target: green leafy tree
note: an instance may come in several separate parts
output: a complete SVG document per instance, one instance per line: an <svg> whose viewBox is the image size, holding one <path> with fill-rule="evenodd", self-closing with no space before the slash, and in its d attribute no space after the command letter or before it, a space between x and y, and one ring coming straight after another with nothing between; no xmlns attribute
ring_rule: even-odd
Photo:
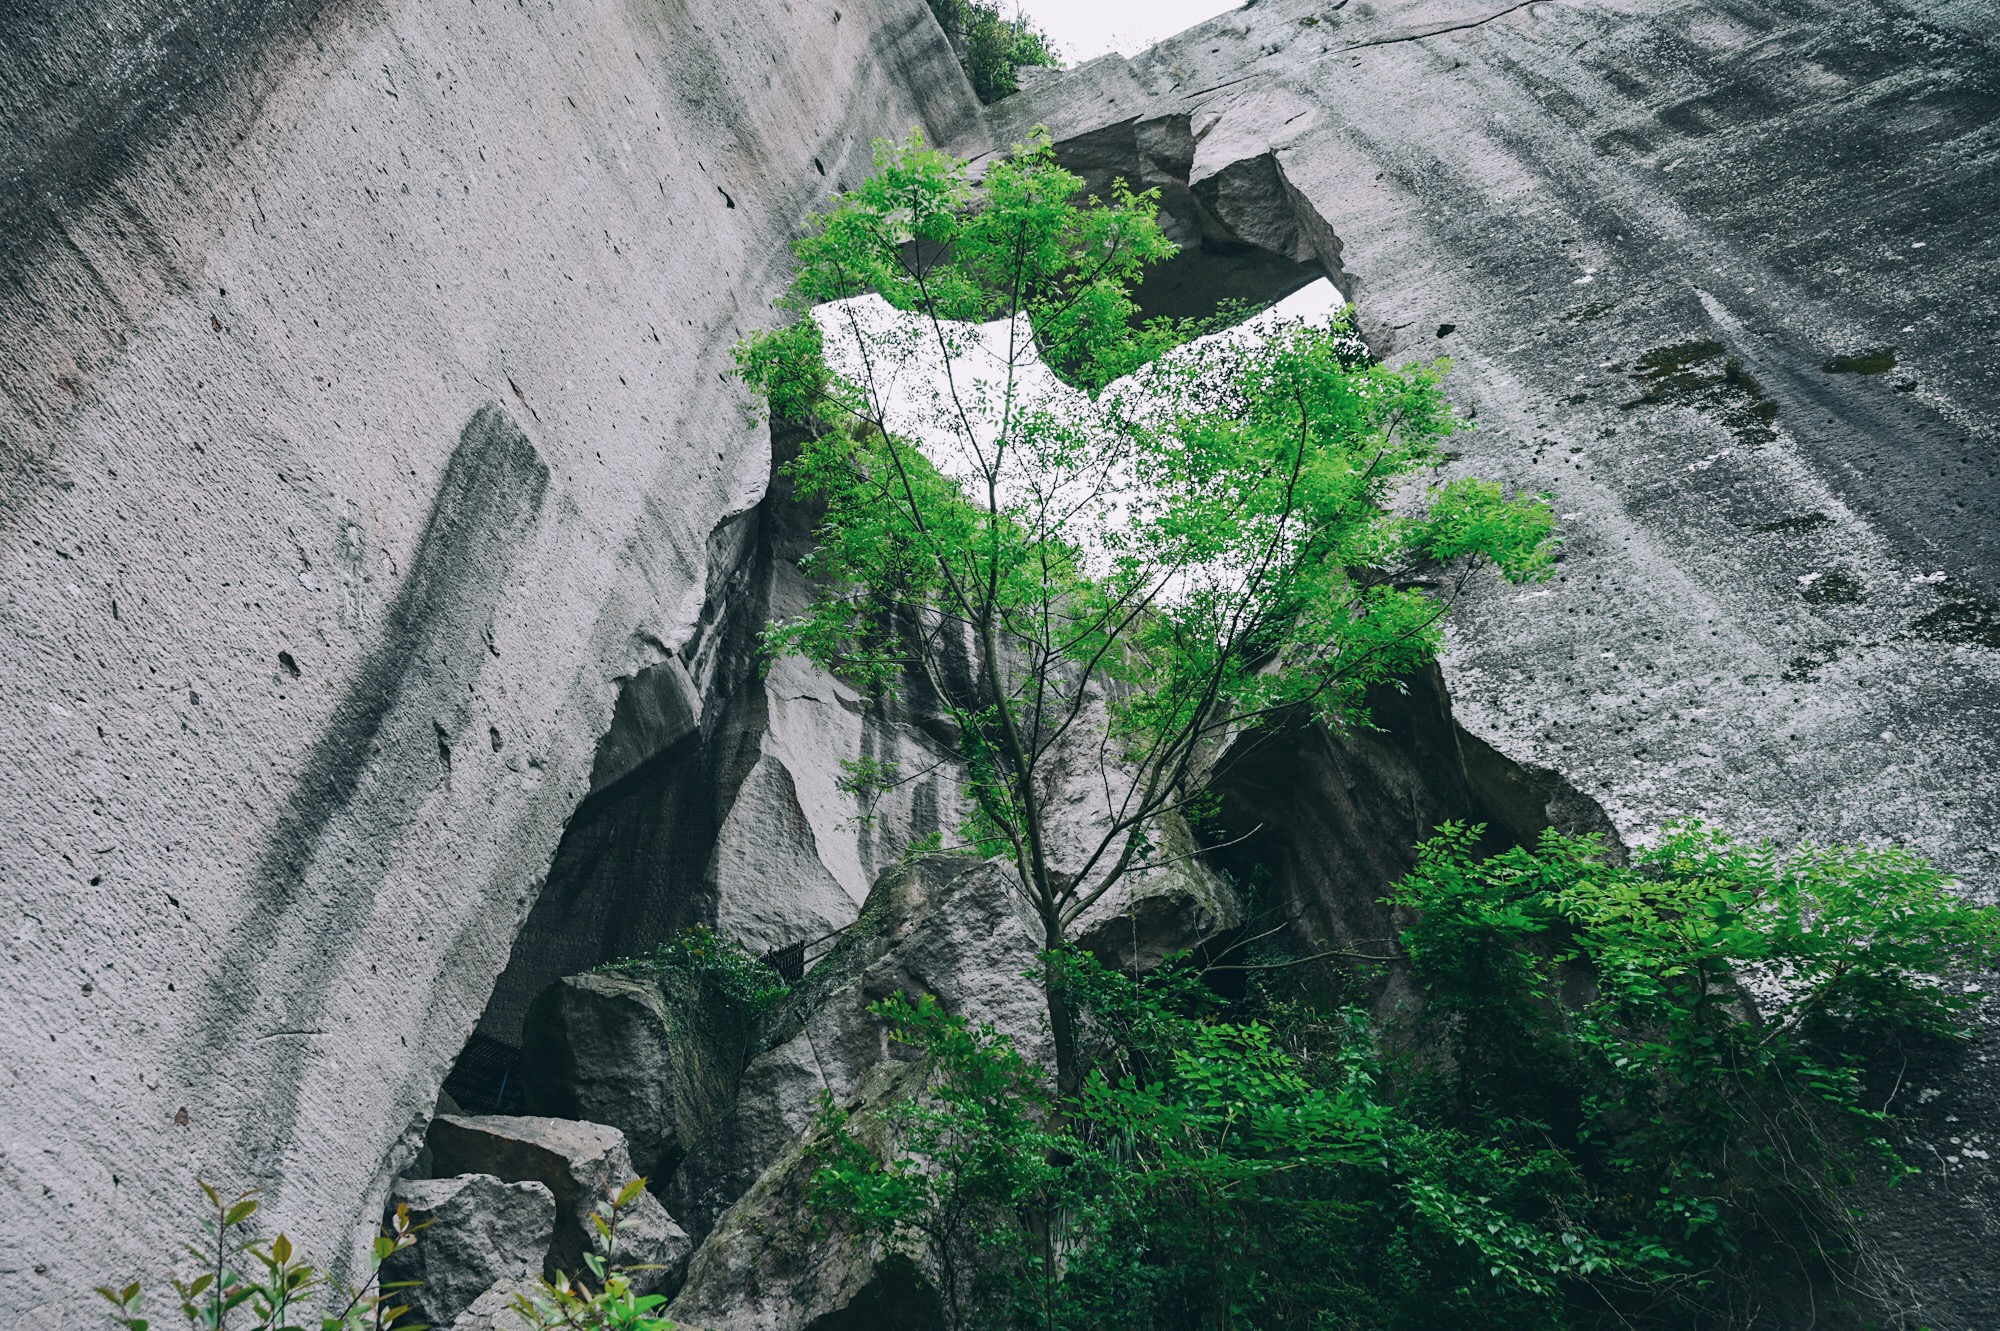
<svg viewBox="0 0 2000 1331"><path fill-rule="evenodd" d="M1553 555L1548 506L1479 480L1429 481L1457 422L1439 388L1444 364L1374 365L1347 321L1189 343L1206 326L1140 320L1131 290L1148 265L1173 255L1157 224L1154 199L1117 187L1109 200L1090 200L1044 141L990 164L976 187L963 164L912 139L878 146L877 170L858 190L836 197L797 243L790 324L743 343L738 365L780 418L816 424L791 468L802 492L827 506L808 568L820 591L804 616L770 630L769 642L880 689L919 677L954 723L975 809L967 831L983 852L1008 856L1053 950L1082 914L1133 870L1160 863L1176 815L1203 796L1225 742L1249 729L1318 720L1337 725L1361 721L1363 691L1432 659L1445 613L1473 570L1485 564L1514 579L1543 576ZM1092 825L1060 825L1061 786L1081 769L1103 794ZM1048 991L1062 1087L1075 1089L1074 1041L1059 991Z"/></svg>

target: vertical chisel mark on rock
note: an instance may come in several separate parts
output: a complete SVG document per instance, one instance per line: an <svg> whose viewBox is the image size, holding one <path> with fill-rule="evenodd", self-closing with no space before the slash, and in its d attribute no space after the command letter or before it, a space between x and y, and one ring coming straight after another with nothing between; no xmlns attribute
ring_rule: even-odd
<svg viewBox="0 0 2000 1331"><path fill-rule="evenodd" d="M444 790L448 793L452 790L452 753L450 741L450 733L443 721L433 721L435 734L440 772L440 782Z"/></svg>

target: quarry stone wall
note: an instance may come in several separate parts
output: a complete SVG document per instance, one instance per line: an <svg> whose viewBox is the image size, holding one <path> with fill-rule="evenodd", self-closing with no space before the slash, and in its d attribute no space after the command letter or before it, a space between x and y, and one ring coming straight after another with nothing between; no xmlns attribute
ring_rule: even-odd
<svg viewBox="0 0 2000 1331"><path fill-rule="evenodd" d="M1239 272L1280 263L1317 267L1354 300L1373 348L1392 359L1450 357L1451 391L1478 427L1454 441L1466 469L1554 495L1565 546L1557 578L1542 587L1478 589L1452 623L1446 675L1459 720L1516 761L1557 771L1602 805L1628 840L1684 815L1780 842L1897 841L1929 856L1984 900L2000 892L2000 236L2000 69L1991 5L1939 0L1432 0L1346 5L1260 0L1141 53L1043 77L989 110L965 152L1001 150L1043 124L1078 171L1157 185L1182 238ZM1924 1082L1907 1147L1927 1172L1877 1202L1879 1230L1911 1280L1909 1316L1935 1325L1984 1326L2000 1305L2000 1180L1979 1153L2000 1139L2000 1038L1989 1023L1964 1053L1904 1070Z"/></svg>
<svg viewBox="0 0 2000 1331"><path fill-rule="evenodd" d="M881 750L936 757L913 720L803 669L754 669L763 618L799 601L794 563L810 530L767 504L773 441L729 375L731 343L770 317L790 239L809 206L866 172L870 138L919 126L966 156L1045 126L1091 182L1155 186L1185 256L1143 294L1149 309L1189 313L1226 296L1265 299L1326 275L1356 303L1374 349L1391 358L1449 356L1465 467L1550 491L1566 538L1555 581L1473 595L1454 628L1417 747L1461 748L1451 781L1530 771L1507 800L1587 811L1626 838L1698 814L1751 837L1900 840L1958 874L1969 892L2000 891L2000 55L1989 0L1261 0L1133 57L1032 78L1025 92L982 110L918 0L618 0L603 6L104 0L50 13L0 12L0 1325L45 1326L93 1283L158 1267L190 1214L194 1178L263 1188L276 1219L317 1251L339 1250L363 1227L417 1145L448 1070L471 1036L516 1041L524 1009L548 980L656 941L690 919L720 920L760 944L821 932L858 908L901 839L948 816L949 780L859 821L835 785L836 761ZM1983 1328L2000 1302L2000 1038L1903 1070L1918 1179L1872 1202L1924 1325ZM1324 881L1366 877L1383 844L1385 809L1404 787L1334 791L1286 852ZM1359 825L1381 843L1336 852L1305 843ZM1396 764L1320 763L1336 785Z"/></svg>
<svg viewBox="0 0 2000 1331"><path fill-rule="evenodd" d="M529 5L491 0L255 5L219 0L105 0L0 12L0 235L0 883L6 944L0 971L0 1326L89 1317L88 1287L126 1271L159 1271L192 1213L195 1178L264 1189L270 1214L318 1253L342 1250L373 1213L485 1003L591 773L622 685L688 646L704 606L713 532L764 494L770 441L729 372L731 343L766 319L805 209L867 171L873 135L960 132L977 108L963 75L920 0Z"/></svg>

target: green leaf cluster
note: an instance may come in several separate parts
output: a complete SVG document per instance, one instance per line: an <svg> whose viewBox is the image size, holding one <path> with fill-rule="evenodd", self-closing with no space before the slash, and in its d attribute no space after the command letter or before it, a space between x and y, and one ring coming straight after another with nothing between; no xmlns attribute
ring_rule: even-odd
<svg viewBox="0 0 2000 1331"><path fill-rule="evenodd" d="M949 40L981 101L990 103L1018 90L1018 70L1025 66L1054 66L1060 63L1050 38L1023 17L1006 18L997 0L929 0L930 8Z"/></svg>
<svg viewBox="0 0 2000 1331"><path fill-rule="evenodd" d="M1631 1276L1677 1268L1692 1286L1729 1280L1749 1247L1774 1240L1773 1216L1790 1216L1823 1248L1815 1260L1832 1268L1855 1257L1840 1190L1852 1180L1861 1152L1896 1173L1908 1170L1886 1140L1887 1111L1864 1095L1865 1054L1886 1039L1956 1039L1969 998L1948 983L1950 974L1991 967L2000 955L2000 913L1965 902L1934 867L1898 849L1747 846L1691 821L1671 826L1628 865L1614 863L1595 842L1546 834L1538 846L1480 859L1475 828L1445 827L1390 900L1417 913L1402 942L1426 1006L1413 1025L1408 1097L1438 1122L1502 1126L1513 1144L1557 1143L1574 1182L1566 1207L1602 1234L1624 1233Z"/></svg>
<svg viewBox="0 0 2000 1331"><path fill-rule="evenodd" d="M1350 317L1204 339L1213 324L1142 319L1132 291L1149 267L1176 253L1158 225L1156 197L1117 185L1093 199L1042 137L971 172L915 137L879 147L874 175L827 205L797 243L789 322L739 346L738 369L780 418L810 427L789 470L802 496L825 507L806 568L817 591L806 612L766 632L772 653L798 653L873 690L919 686L951 723L972 809L962 833L983 855L1007 855L1053 949L1082 912L1174 838L1174 819L1203 802L1221 750L1249 728L1300 723L1363 724L1365 690L1429 662L1453 599L1480 568L1517 580L1545 577L1556 553L1548 503L1478 479L1440 480L1444 441L1462 427L1441 391L1444 363L1383 366L1369 358ZM1051 857L1066 833L1052 772L1094 762L1112 812L1062 866ZM1074 1067L1066 1018L1050 1008L1067 1090Z"/></svg>
<svg viewBox="0 0 2000 1331"><path fill-rule="evenodd" d="M1590 840L1548 835L1534 848L1480 855L1477 828L1445 827L1389 899L1406 914L1393 964L1415 985L1371 1016L1308 997L1289 964L1254 974L1247 997L1223 1001L1191 962L1133 978L1070 951L1048 954L1044 978L1069 1004L1083 1077L1067 1094L993 1029L898 995L873 1009L924 1062L922 1091L888 1110L889 1134L862 1140L831 1101L823 1107L812 1204L830 1218L922 1255L946 1297L952 1327L1135 1328L1581 1328L1726 1324L1777 1262L1794 1288L1866 1289L1847 1187L1863 1164L1893 1161L1884 1107L1865 1098L1861 1053L1879 1037L1956 1039L1966 1002L1947 977L2000 960L2000 912L1964 903L1934 868L1899 850L1747 847L1701 825L1682 824L1624 864Z"/></svg>
<svg viewBox="0 0 2000 1331"><path fill-rule="evenodd" d="M668 973L688 979L698 986L704 1000L739 1021L750 1022L779 1004L790 988L775 968L736 942L703 924L686 928L653 951L607 963L598 969L614 972L653 975Z"/></svg>
<svg viewBox="0 0 2000 1331"><path fill-rule="evenodd" d="M366 1279L353 1286L340 1286L326 1271L302 1259L286 1234L263 1240L250 1227L260 1205L253 1192L226 1199L205 1181L199 1186L210 1207L201 1241L182 1245L194 1265L193 1274L171 1278L180 1313L193 1331L431 1331L426 1325L405 1319L411 1308L396 1297L421 1281L380 1281L380 1268L390 1256L414 1244L425 1225L412 1223L408 1206L399 1204L370 1246ZM592 1210L594 1252L584 1255L585 1272L536 1279L508 1305L524 1331L674 1331L675 1324L657 1315L667 1300L662 1296L635 1292L633 1276L656 1268L619 1262L619 1232L624 1216L645 1190L645 1179L633 1179L601 1200ZM151 1331L140 1281L102 1287L96 1292L111 1305L111 1321L125 1331Z"/></svg>
<svg viewBox="0 0 2000 1331"><path fill-rule="evenodd" d="M191 1331L307 1331L427 1331L425 1325L404 1320L409 1308L394 1297L411 1282L380 1282L379 1269L390 1256L415 1242L420 1225L412 1225L407 1206L399 1206L370 1246L366 1277L358 1284L343 1287L322 1269L302 1259L287 1234L261 1239L251 1226L261 1204L253 1191L226 1198L206 1181L198 1185L208 1205L201 1240L182 1244L183 1253L193 1264L192 1273L171 1278L179 1312ZM111 1321L126 1331L150 1331L142 1284L135 1280L121 1287L101 1286L96 1292L111 1305Z"/></svg>

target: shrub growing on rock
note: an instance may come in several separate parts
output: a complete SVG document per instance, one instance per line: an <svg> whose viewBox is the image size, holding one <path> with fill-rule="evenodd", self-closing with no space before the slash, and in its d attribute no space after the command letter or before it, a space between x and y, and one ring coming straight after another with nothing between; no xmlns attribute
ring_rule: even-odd
<svg viewBox="0 0 2000 1331"><path fill-rule="evenodd" d="M930 7L966 72L980 101L989 103L1018 90L1018 71L1025 66L1054 66L1060 63L1049 37L1023 17L1005 18L1000 4L990 0L929 0Z"/></svg>
<svg viewBox="0 0 2000 1331"><path fill-rule="evenodd" d="M1594 842L1549 834L1537 847L1479 858L1475 829L1445 827L1390 899L1410 913L1389 964L1408 968L1422 997L1373 1014L1325 1009L1283 982L1299 959L1274 959L1240 1001L1222 1002L1188 963L1135 979L1061 952L1046 963L1072 1002L1085 1077L1066 1095L991 1029L897 995L876 1007L927 1070L923 1093L889 1111L891 1150L863 1146L838 1105L823 1110L812 1205L925 1262L954 1327L1390 1329L1744 1325L1760 1293L1811 1291L1864 1308L1883 1292L1853 1229L1847 1184L1870 1162L1907 1171L1886 1140L1887 1109L1863 1095L1860 1054L1869 1038L1902 1033L1952 1040L1966 1003L1947 975L2000 961L2000 912L1964 903L1936 870L1901 851L1805 848L1786 856L1691 825L1674 828L1628 867L1610 863Z"/></svg>

